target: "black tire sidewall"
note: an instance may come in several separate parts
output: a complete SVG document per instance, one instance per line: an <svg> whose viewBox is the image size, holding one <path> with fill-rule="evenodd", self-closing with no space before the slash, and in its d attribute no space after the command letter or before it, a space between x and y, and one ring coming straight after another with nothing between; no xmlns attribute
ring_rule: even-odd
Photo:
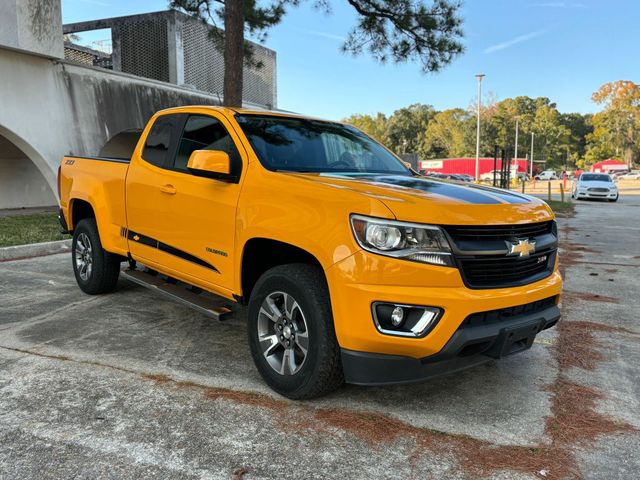
<svg viewBox="0 0 640 480"><path fill-rule="evenodd" d="M285 266L275 268L263 275L256 285L252 293L248 308L248 315L249 323L248 327L249 343L254 361L259 372L266 383L279 393L292 398L299 397L298 392L304 391L315 381L320 367L323 363L323 356L330 353L331 341L335 342L335 334L333 330L333 320L328 295L321 285L311 289L303 289L293 276L288 274ZM282 291L292 296L298 303L305 317L309 336L309 348L304 364L296 374L284 376L274 371L264 357L258 341L257 322L259 311L266 296L277 291Z"/></svg>
<svg viewBox="0 0 640 480"><path fill-rule="evenodd" d="M105 290L105 277L107 274L107 254L102 247L95 219L89 218L80 221L74 231L72 243L72 262L75 278L81 290L86 293L91 294L103 293ZM91 245L92 255L92 271L88 279L84 280L80 277L75 256L78 238L83 233L87 236Z"/></svg>

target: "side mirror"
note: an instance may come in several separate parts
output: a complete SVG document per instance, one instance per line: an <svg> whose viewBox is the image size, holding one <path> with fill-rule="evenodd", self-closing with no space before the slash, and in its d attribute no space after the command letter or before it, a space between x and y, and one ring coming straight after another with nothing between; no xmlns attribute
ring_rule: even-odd
<svg viewBox="0 0 640 480"><path fill-rule="evenodd" d="M203 177L232 182L237 182L237 177L231 174L231 162L227 153L222 151L214 150L196 150L192 152L187 164L187 168L193 175Z"/></svg>

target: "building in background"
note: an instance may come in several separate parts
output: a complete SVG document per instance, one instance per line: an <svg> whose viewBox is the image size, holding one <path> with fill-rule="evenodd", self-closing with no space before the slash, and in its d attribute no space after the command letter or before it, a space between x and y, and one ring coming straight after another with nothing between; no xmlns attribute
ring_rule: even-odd
<svg viewBox="0 0 640 480"><path fill-rule="evenodd" d="M224 62L223 55L210 38L210 32L214 27L186 14L172 10L67 24L62 26L66 39L94 30L106 30L105 49L88 49L73 42L65 42L65 59L95 66L101 66L117 71L183 86L222 97L223 88ZM277 108L276 75L276 52L253 42L249 42L253 52L253 62L261 66L244 66L243 98L245 102L272 109ZM87 53L95 53L94 58L87 57Z"/></svg>
<svg viewBox="0 0 640 480"><path fill-rule="evenodd" d="M612 173L624 171L629 171L629 166L625 163L619 160L611 159L607 159L600 162L593 164L590 168L590 172L607 173Z"/></svg>
<svg viewBox="0 0 640 480"><path fill-rule="evenodd" d="M426 173L466 174L475 177L475 158L468 157L466 158L452 158L428 160L423 160L419 162L419 171ZM497 159L494 166L494 158L479 158L479 176L492 171L495 169L500 170L502 163L501 159ZM530 165L528 159L517 158L511 160L511 170L512 174L529 172Z"/></svg>
<svg viewBox="0 0 640 480"><path fill-rule="evenodd" d="M216 105L221 103L224 70L222 56L209 39L208 33L212 27L179 12L169 11L62 25L60 0L0 0L0 209L52 206L57 203L56 173L63 155L128 157L132 151L140 131L157 110L180 105ZM275 52L254 44L255 59L263 64L263 68L245 68L243 103L248 107L272 109L277 108ZM83 46L77 44L82 38L81 31L107 30L107 41Z"/></svg>

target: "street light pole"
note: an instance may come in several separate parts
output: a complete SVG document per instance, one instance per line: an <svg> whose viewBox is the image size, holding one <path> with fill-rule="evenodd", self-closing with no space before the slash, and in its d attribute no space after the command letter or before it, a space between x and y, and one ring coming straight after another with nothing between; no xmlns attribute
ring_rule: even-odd
<svg viewBox="0 0 640 480"><path fill-rule="evenodd" d="M514 159L517 163L518 155L518 144L519 124L519 117L516 117L516 118L515 140Z"/></svg>
<svg viewBox="0 0 640 480"><path fill-rule="evenodd" d="M479 162L480 140L480 120L481 98L481 85L484 74L477 74L476 77L478 81L478 89L477 112L477 119L476 152L475 173L475 177L476 183L479 179Z"/></svg>
<svg viewBox="0 0 640 480"><path fill-rule="evenodd" d="M531 146L530 165L530 178L533 178L533 172L534 152L534 132L531 132Z"/></svg>

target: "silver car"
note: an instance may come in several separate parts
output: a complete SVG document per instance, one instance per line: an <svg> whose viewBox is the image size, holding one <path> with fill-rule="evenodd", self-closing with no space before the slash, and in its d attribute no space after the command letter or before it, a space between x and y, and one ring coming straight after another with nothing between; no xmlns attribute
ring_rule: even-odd
<svg viewBox="0 0 640 480"><path fill-rule="evenodd" d="M583 173L574 183L572 193L572 198L579 199L601 199L613 202L617 201L619 196L617 187L610 175L599 173Z"/></svg>

